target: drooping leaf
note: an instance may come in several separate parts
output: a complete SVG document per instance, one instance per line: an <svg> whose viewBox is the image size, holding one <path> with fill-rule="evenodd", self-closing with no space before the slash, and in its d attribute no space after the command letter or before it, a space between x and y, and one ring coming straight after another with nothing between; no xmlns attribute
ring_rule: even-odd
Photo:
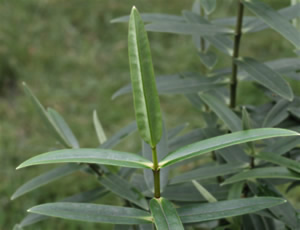
<svg viewBox="0 0 300 230"><path fill-rule="evenodd" d="M225 201L221 201L212 203L207 203L194 205L190 205L176 209L183 223L194 223L206 221L210 220L214 220L223 218L243 215L248 213L252 213L268 208L281 204L286 201L280 198L266 197L257 197L253 198L248 198Z"/></svg>
<svg viewBox="0 0 300 230"><path fill-rule="evenodd" d="M24 89L27 95L28 95L39 114L42 119L44 123L48 129L53 135L58 140L59 140L62 145L68 148L73 146L64 138L64 136L56 125L53 121L48 113L43 106L36 97L28 86L23 82Z"/></svg>
<svg viewBox="0 0 300 230"><path fill-rule="evenodd" d="M161 168L184 160L193 157L212 151L238 144L246 143L246 142L259 140L276 137L300 135L296 132L292 131L283 129L269 128L265 128L263 129L255 129L243 131L235 132L236 133L227 134L216 137L211 138L201 141L195 143L184 147L174 152L167 155L159 164Z"/></svg>
<svg viewBox="0 0 300 230"><path fill-rule="evenodd" d="M289 159L276 154L265 152L260 152L259 154L254 157L264 160L281 166L286 167L299 173L300 173L300 162L298 162L294 160Z"/></svg>
<svg viewBox="0 0 300 230"><path fill-rule="evenodd" d="M272 28L278 32L294 45L299 48L300 46L300 32L285 18L279 13L273 9L265 3L259 0L243 0L244 5L252 12L255 14L262 20Z"/></svg>
<svg viewBox="0 0 300 230"><path fill-rule="evenodd" d="M182 16L166 14L154 13L141 13L141 17L144 22L160 22L164 21L177 22L183 22L184 20L184 18ZM130 17L131 16L127 15L125 16L119 17L112 20L111 19L111 23L117 23L124 22L128 22Z"/></svg>
<svg viewBox="0 0 300 230"><path fill-rule="evenodd" d="M168 154L169 150L168 145L168 140L167 133L164 122L163 125L163 130L162 137L160 141L156 146L157 156L158 161L159 161ZM145 170L144 171L144 178L147 185L150 190L154 193L154 188L153 171L148 169L147 169ZM163 190L166 186L168 182L169 171L168 167L164 169L160 170L160 187L161 193ZM150 146L144 142L143 143L143 148L142 152L144 157L150 161L152 160L152 151Z"/></svg>
<svg viewBox="0 0 300 230"><path fill-rule="evenodd" d="M102 187L100 188L98 188L83 192L80 193L66 198L61 201L64 202L79 202L77 203L84 202L89 202L94 200L108 193L108 191ZM50 217L42 215L31 213L30 213L20 222L20 226L23 227L25 227L31 225L49 218Z"/></svg>
<svg viewBox="0 0 300 230"><path fill-rule="evenodd" d="M206 188L201 185L201 184L194 180L192 180L192 182L196 188L205 199L210 203L217 202L217 200L209 191L205 189Z"/></svg>
<svg viewBox="0 0 300 230"><path fill-rule="evenodd" d="M26 161L21 164L17 169L29 166L36 165L58 163L83 163L102 164L120 166L136 168L152 168L152 162L138 155L132 153L122 152L117 151L108 149L85 149L67 149L54 151L46 153L33 157Z"/></svg>
<svg viewBox="0 0 300 230"><path fill-rule="evenodd" d="M134 102L137 125L141 136L147 144L148 143L152 148L160 141L162 133L162 124L159 100L156 87L150 47L146 31L145 31L143 22L136 8L133 6L129 22L128 47L129 59Z"/></svg>
<svg viewBox="0 0 300 230"><path fill-rule="evenodd" d="M223 185L234 183L241 181L246 180L257 178L283 178L287 179L300 180L300 174L298 174L289 170L284 167L265 167L263 168L256 168L246 171L242 172L231 177L225 180L222 184Z"/></svg>
<svg viewBox="0 0 300 230"><path fill-rule="evenodd" d="M138 224L151 223L151 217L149 213L135 208L130 208L114 206L83 203L59 202L53 203L44 204L32 207L28 211L32 213L49 216L72 220L99 223L126 224Z"/></svg>
<svg viewBox="0 0 300 230"><path fill-rule="evenodd" d="M291 103L283 99L280 99L276 104L268 113L265 117L262 127L273 127L277 125L288 117L288 115L289 115L287 110L290 104Z"/></svg>
<svg viewBox="0 0 300 230"><path fill-rule="evenodd" d="M77 164L69 164L67 165L55 168L32 179L21 186L17 189L15 193L11 196L12 201L13 200L27 193L47 184L59 179L72 173L79 170L79 169L83 167Z"/></svg>
<svg viewBox="0 0 300 230"><path fill-rule="evenodd" d="M146 210L149 210L148 205L146 200L142 193L137 190L134 186L130 185L127 181L115 174L109 174L111 175L106 175L98 179L100 183L110 191L123 198Z"/></svg>
<svg viewBox="0 0 300 230"><path fill-rule="evenodd" d="M240 67L246 71L255 81L269 89L275 93L286 99L290 101L294 98L293 93L291 88L287 82L276 72L267 66L259 62L252 58L240 58L235 60L235 63Z"/></svg>
<svg viewBox="0 0 300 230"><path fill-rule="evenodd" d="M105 133L103 129L100 121L98 117L97 112L98 111L94 110L93 115L93 121L96 132L99 142L102 145L105 141L106 143L107 139Z"/></svg>
<svg viewBox="0 0 300 230"><path fill-rule="evenodd" d="M160 22L158 23L151 23L146 25L146 27L145 27L147 31L156 32L170 33L177 34L190 35L197 34L203 36L213 36L223 34L232 34L234 30L227 28L225 28L220 26L214 25L200 24L188 23L166 22Z"/></svg>
<svg viewBox="0 0 300 230"><path fill-rule="evenodd" d="M229 164L224 164L212 166L202 167L198 168L194 170L179 174L179 175L171 179L170 184L173 184L185 182L193 180L201 180L208 179L220 176L224 176L230 174L241 171L245 166L246 168L246 164L236 163L227 163Z"/></svg>
<svg viewBox="0 0 300 230"><path fill-rule="evenodd" d="M63 136L73 148L79 148L79 144L78 141L70 128L63 118L58 112L51 108L48 108L48 113L52 120L55 124L58 129Z"/></svg>
<svg viewBox="0 0 300 230"><path fill-rule="evenodd" d="M150 201L150 208L152 215L153 216L155 225L157 230L184 230L184 228L173 204L164 198L161 198L157 199L155 198Z"/></svg>
<svg viewBox="0 0 300 230"><path fill-rule="evenodd" d="M212 109L215 113L226 125L231 131L240 131L242 128L242 124L241 120L233 111L228 108L228 106L223 103L212 93L210 92L207 92L199 94L200 98L208 105L210 109Z"/></svg>
<svg viewBox="0 0 300 230"><path fill-rule="evenodd" d="M216 89L228 84L228 81L223 78L208 78L198 74L192 73L183 73L181 74L173 75L157 77L156 79L157 89L160 94L188 94L195 93L201 91L206 91L212 89ZM131 92L132 90L131 85L126 85L114 93L112 97L114 99L120 96Z"/></svg>

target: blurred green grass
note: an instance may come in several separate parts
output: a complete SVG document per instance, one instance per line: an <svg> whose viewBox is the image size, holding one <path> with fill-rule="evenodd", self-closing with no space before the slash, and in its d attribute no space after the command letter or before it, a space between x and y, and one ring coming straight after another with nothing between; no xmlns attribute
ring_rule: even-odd
<svg viewBox="0 0 300 230"><path fill-rule="evenodd" d="M27 208L39 203L55 201L66 196L92 188L97 185L96 181L89 180L83 175L69 176L59 181L24 196L12 202L9 198L20 185L40 172L45 171L48 167L35 167L20 171L15 171L15 167L27 158L59 146L44 127L33 107L22 91L20 83L25 80L44 105L55 108L63 115L73 129L83 148L98 146L92 123L92 111L96 108L108 137L134 118L131 96L124 96L111 102L111 96L115 90L129 82L127 51L127 24L110 24L110 19L130 13L131 5L136 5L141 12L158 12L174 14L180 14L182 9L189 9L194 1L128 0L124 1L112 0L107 1L85 0L62 1L56 0L2 0L0 7L0 75L18 79L16 87L7 88L4 96L0 97L0 156L1 162L0 173L1 177L0 192L0 229L10 229L24 217ZM200 71L201 67L197 54L189 37L151 33L150 38L154 67L157 75L187 71ZM265 60L292 55L291 45L274 32L269 30L259 34L250 35L243 38L241 53L256 57L260 60ZM201 126L201 114L189 104L183 96L165 96L160 98L168 127L173 127L179 122L189 122L192 126ZM28 228L29 229L106 229L110 229L110 225L90 224L53 219ZM239 87L239 102L259 104L263 96L251 85L242 83ZM235 15L234 1L219 1L217 16ZM135 134L118 148L135 151L141 140ZM290 1L274 0L267 0L276 8L288 5ZM221 67L230 64L229 57L222 57L217 65ZM116 197L103 198L100 202L104 203Z"/></svg>

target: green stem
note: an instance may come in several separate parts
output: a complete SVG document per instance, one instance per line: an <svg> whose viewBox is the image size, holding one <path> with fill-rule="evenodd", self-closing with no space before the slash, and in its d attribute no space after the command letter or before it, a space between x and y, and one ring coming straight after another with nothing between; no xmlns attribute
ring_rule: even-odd
<svg viewBox="0 0 300 230"><path fill-rule="evenodd" d="M243 15L244 10L244 6L241 1L242 0L238 0L238 10L237 21L235 31L234 44L234 48L232 60L232 74L230 86L230 106L231 108L235 108L236 104L237 84L238 85L237 75L238 69L237 65L235 63L235 59L239 57L239 53L240 43L242 35Z"/></svg>
<svg viewBox="0 0 300 230"><path fill-rule="evenodd" d="M153 171L154 183L154 194L155 198L160 198L160 170L158 164L157 154L156 147L152 148L153 167Z"/></svg>

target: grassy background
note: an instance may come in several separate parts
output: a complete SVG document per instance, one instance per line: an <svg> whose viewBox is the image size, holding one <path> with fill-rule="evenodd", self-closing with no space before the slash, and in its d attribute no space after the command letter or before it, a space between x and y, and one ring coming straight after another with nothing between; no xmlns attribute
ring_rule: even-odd
<svg viewBox="0 0 300 230"><path fill-rule="evenodd" d="M66 196L92 188L97 185L96 181L88 180L82 175L70 176L42 188L12 202L9 198L20 185L40 172L45 171L47 166L30 168L15 172L15 167L27 158L59 146L46 130L30 102L25 96L20 86L22 81L26 81L44 105L55 108L63 115L73 129L82 147L94 147L98 145L92 123L92 110L97 110L108 137L134 118L131 96L121 97L112 102L110 98L115 90L129 82L127 51L127 24L110 24L111 19L129 13L132 5L136 5L141 12L158 12L174 14L180 14L182 9L189 9L193 1L130 0L111 0L107 1L85 0L62 1L56 0L2 0L0 7L0 79L5 79L6 88L0 98L0 157L1 161L0 174L0 229L10 229L24 217L27 208L39 203L54 201ZM156 74L167 74L185 71L200 71L200 62L190 37L151 33L150 38L154 66ZM292 55L292 46L270 29L259 34L253 34L243 37L241 54L255 57L260 60L268 60ZM168 127L172 127L179 122L189 121L192 126L201 126L201 114L188 104L183 96L163 96L161 100L163 112L165 113ZM27 229L102 229L102 225L90 224L53 219ZM263 95L255 90L254 86L241 84L239 90L239 103L260 103ZM218 1L218 11L213 16L235 15L235 1ZM120 145L120 149L134 151L140 141L137 136L133 136ZM289 5L289 0L267 0L275 9ZM231 60L223 56L218 63L219 67L228 65ZM116 197L105 197L100 202L105 203ZM13 78L18 80L16 86L9 80Z"/></svg>

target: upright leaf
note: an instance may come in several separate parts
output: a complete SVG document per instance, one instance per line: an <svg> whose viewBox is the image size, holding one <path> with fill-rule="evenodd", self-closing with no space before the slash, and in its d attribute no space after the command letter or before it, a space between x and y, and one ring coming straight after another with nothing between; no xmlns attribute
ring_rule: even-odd
<svg viewBox="0 0 300 230"><path fill-rule="evenodd" d="M200 3L204 9L206 14L208 15L212 13L216 8L216 0L201 0Z"/></svg>
<svg viewBox="0 0 300 230"><path fill-rule="evenodd" d="M160 163L160 168L165 167L190 158L212 151L238 144L246 143L246 142L259 140L277 137L290 136L295 136L300 134L296 132L284 129L270 128L265 128L261 129L254 129L227 134L216 137L211 138L191 144L180 149L167 155Z"/></svg>
<svg viewBox="0 0 300 230"><path fill-rule="evenodd" d="M162 132L162 125L159 101L155 81L150 48L146 31L145 31L143 22L136 8L134 6L131 12L129 23L128 46L130 68L135 110L137 123L140 134L146 143L153 147L159 142Z"/></svg>
<svg viewBox="0 0 300 230"><path fill-rule="evenodd" d="M290 104L291 103L283 99L282 99L278 101L274 106L268 113L265 117L265 118L262 125L264 127L273 127L277 125L288 117L288 108Z"/></svg>
<svg viewBox="0 0 300 230"><path fill-rule="evenodd" d="M265 3L259 0L243 0L244 5L251 11L272 28L278 32L298 48L300 47L300 32L285 18L279 13L273 9Z"/></svg>
<svg viewBox="0 0 300 230"><path fill-rule="evenodd" d="M233 111L228 108L228 106L223 103L211 92L207 92L199 94L201 99L212 109L215 113L226 125L231 131L240 131L242 127L242 123L240 119Z"/></svg>
<svg viewBox="0 0 300 230"><path fill-rule="evenodd" d="M71 162L78 163L90 163L120 166L136 168L152 168L152 162L151 162L143 157L132 153L122 152L117 151L108 149L85 149L67 149L54 151L38 155L29 159L21 164L17 169L29 166L36 165L58 163L67 163Z"/></svg>
<svg viewBox="0 0 300 230"><path fill-rule="evenodd" d="M94 110L93 115L93 121L97 136L100 144L103 144L107 139L105 133L103 129L100 121L98 117L97 112L98 111Z"/></svg>
<svg viewBox="0 0 300 230"><path fill-rule="evenodd" d="M155 198L150 201L150 208L152 215L153 216L155 225L157 230L184 230L184 228L179 217L175 208L172 203L167 200L163 198L155 199Z"/></svg>
<svg viewBox="0 0 300 230"><path fill-rule="evenodd" d="M56 203L52 203L44 204L33 207L28 210L29 212L43 215L55 217L72 220L100 223L125 224L142 224L151 223L151 217L148 212L143 211L138 209L106 205L91 204L85 203L58 202Z"/></svg>
<svg viewBox="0 0 300 230"><path fill-rule="evenodd" d="M55 110L51 108L48 108L48 113L50 117L55 124L57 128L63 136L63 138L67 140L68 142L72 147L73 148L79 148L79 144L74 134L69 126L60 114Z"/></svg>
<svg viewBox="0 0 300 230"><path fill-rule="evenodd" d="M68 148L73 146L71 146L71 145L66 139L60 130L54 122L48 113L43 106L36 97L28 86L23 82L24 89L27 95L29 96L43 121L46 126L51 133L59 140L61 144Z"/></svg>
<svg viewBox="0 0 300 230"><path fill-rule="evenodd" d="M275 93L286 99L290 101L293 100L294 95L293 94L292 90L288 83L276 72L267 66L259 62L252 58L240 58L235 60L235 63L249 74L255 81L269 89Z"/></svg>

